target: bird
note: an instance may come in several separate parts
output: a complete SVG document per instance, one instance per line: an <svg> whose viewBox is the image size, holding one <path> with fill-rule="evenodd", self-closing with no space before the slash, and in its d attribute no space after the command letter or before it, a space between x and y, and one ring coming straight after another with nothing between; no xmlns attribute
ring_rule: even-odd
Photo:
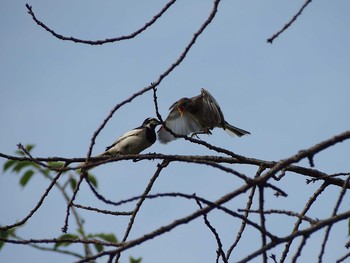
<svg viewBox="0 0 350 263"><path fill-rule="evenodd" d="M193 134L190 136L196 136L199 134L211 134L211 131L216 127L223 128L230 136L242 136L250 133L250 132L231 125L226 121L218 103L215 99L206 89L202 88L200 95L190 98L182 98L174 103L169 108L170 112L164 123L158 131L158 140L162 143L167 143L175 139L176 139L173 135L164 128L164 125L177 135L186 135Z"/></svg>
<svg viewBox="0 0 350 263"><path fill-rule="evenodd" d="M156 126L161 124L161 122L154 118L148 118L143 121L142 125L127 132L120 137L112 144L106 148L105 152L104 152L98 156L112 156L134 154L138 154L155 143L156 139L156 135L155 130Z"/></svg>

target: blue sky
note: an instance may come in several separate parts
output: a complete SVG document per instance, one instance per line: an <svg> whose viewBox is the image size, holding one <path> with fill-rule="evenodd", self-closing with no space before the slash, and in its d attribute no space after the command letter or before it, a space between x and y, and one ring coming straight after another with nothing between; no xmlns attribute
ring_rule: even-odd
<svg viewBox="0 0 350 263"><path fill-rule="evenodd" d="M323 140L349 129L350 37L348 28L350 24L350 3L346 1L313 1L293 25L271 45L265 41L283 26L299 9L303 1L276 1L222 1L215 19L200 37L181 65L162 81L158 89L159 108L163 117L167 117L169 105L180 98L198 95L202 87L208 89L220 104L227 121L234 125L250 131L252 135L241 138L231 138L223 130L215 129L211 137L201 136L203 140L245 156L277 161L288 157ZM24 1L2 0L0 4L0 74L0 152L10 154L16 150L16 144L37 144L33 154L39 156L85 157L92 135L114 106L157 79L179 56L193 35L210 13L213 1L178 1L156 24L134 39L100 46L91 46L58 40L35 24L27 13ZM139 2L131 1L127 3L90 1L30 1L36 16L60 34L89 40L103 39L127 34L139 28L164 6L166 1ZM145 262L215 262L215 240L200 218L191 224L181 227L168 234L126 252L121 261L126 263L128 256L143 257ZM172 164L157 181L152 192L181 192L198 195L213 200L239 187L242 181L205 166L182 164ZM99 191L110 199L117 200L141 194L155 170L157 162L125 162L107 164L94 170L100 184ZM0 224L9 224L26 216L47 187L48 182L39 177L34 178L24 190L18 186L18 177L10 173L0 174L0 207L2 212ZM98 154L124 132L141 124L146 117L155 116L152 93L148 93L119 109L97 138L93 153ZM196 205L187 201L166 199L144 203L129 239L136 238L195 210ZM64 199L54 190L43 206L26 226L17 231L23 238L50 238L60 235L65 213ZM292 174L278 184L289 194L289 198L274 198L273 193L266 200L266 207L301 210L307 199L320 184L305 185L305 178ZM24 246L6 245L0 254L0 262L19 262L29 258L34 262L71 262L72 258L38 251ZM349 171L349 141L315 156L316 169L329 173ZM114 232L121 238L127 220L81 212L86 219L86 228L93 233ZM203 155L216 154L208 149L180 140L165 145L156 142L148 151L169 154L186 154ZM334 253L341 255L345 253L347 223L343 222L336 226L326 249L325 262L334 261ZM232 242L240 223L215 211L209 218L221 235L226 246ZM320 218L330 215L339 191L337 187L330 187L312 211ZM78 195L78 203L115 210L99 202L84 185ZM318 254L319 241L311 239L300 257L305 261L314 260ZM233 256L237 260L253 249L250 244L255 232L248 230L241 247ZM279 234L287 233L280 216L268 222ZM246 196L234 200L227 206L232 209L245 208ZM239 171L253 178L255 170L246 166L233 166ZM341 209L349 210L345 201ZM278 255L280 248L271 251Z"/></svg>

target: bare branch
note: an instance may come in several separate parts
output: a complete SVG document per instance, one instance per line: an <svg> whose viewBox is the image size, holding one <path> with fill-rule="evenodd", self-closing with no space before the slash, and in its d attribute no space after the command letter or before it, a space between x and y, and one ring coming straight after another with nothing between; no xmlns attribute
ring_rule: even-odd
<svg viewBox="0 0 350 263"><path fill-rule="evenodd" d="M112 215L117 216L128 216L132 215L132 212L121 212L117 211L113 212L114 211L104 210L87 206L85 206L78 204L74 204L73 202L72 206L82 209L90 211L93 211L99 213Z"/></svg>
<svg viewBox="0 0 350 263"><path fill-rule="evenodd" d="M61 176L62 172L59 172L53 179L48 187L45 191L36 205L29 213L26 217L14 224L0 227L0 230L5 231L22 225L26 223L42 205L45 199L56 183L60 176Z"/></svg>
<svg viewBox="0 0 350 263"><path fill-rule="evenodd" d="M297 19L301 14L306 7L310 4L312 0L306 0L302 7L299 10L292 18L288 23L284 25L282 29L280 30L267 40L268 43L272 44L275 39L292 25Z"/></svg>
<svg viewBox="0 0 350 263"><path fill-rule="evenodd" d="M236 239L228 250L227 253L227 259L229 259L234 249L237 245L241 239L243 233L247 224L247 220L242 220L241 226L236 236ZM253 201L254 193L255 195L256 186L255 186L251 189L246 206L246 211L243 218L248 219L249 214L248 210L249 211L252 205ZM259 169L257 173L259 175L263 170L264 169Z"/></svg>
<svg viewBox="0 0 350 263"><path fill-rule="evenodd" d="M158 107L157 91L162 81L180 65L196 42L216 16L221 0L213 0L207 17L197 30L174 62L158 75L157 80L146 86L122 100L118 101L92 134L85 158L68 158L60 157L42 158L33 156L23 145L19 144L20 156L12 156L0 152L0 158L13 161L6 162L5 171L15 163L13 170L17 172L18 167L25 167L21 172L34 168L43 173L50 183L34 208L21 220L16 223L0 227L1 235L0 242L26 245L42 250L53 251L70 255L78 258L79 262L90 262L103 257L108 257L108 262L119 262L122 253L155 238L162 236L180 226L191 223L200 217L216 239L216 262L229 262L234 250L242 240L243 234L247 229L252 230L256 237L261 239L261 245L252 248L249 254L241 255L241 262L247 262L258 257L262 257L262 262L268 262L268 256L273 262L277 262L276 255L270 253L273 248L278 247L283 249L280 262L284 262L288 256L296 263L306 246L308 239L325 228L323 240L317 261L322 262L325 250L333 225L344 220L349 220L350 212L337 213L350 184L349 172L329 174L315 168L318 154L350 138L350 130L344 132L301 151L286 159L275 161L262 160L243 156L228 150L188 136L177 135L165 126L163 127L174 136L209 149L213 155L198 156L182 155L167 155L154 153L104 157L105 156L93 157L92 152L97 138L108 122L120 108L152 90L155 113L159 120L164 123ZM219 176L228 174L240 183L232 189L223 193L215 200L191 194L177 192L150 194L159 176L168 168L170 163L180 164L185 163L210 166ZM139 196L131 195L122 200L110 200L90 182L88 175L89 170L100 165L113 162L131 161L136 162L147 162L157 160L158 164L144 190ZM16 236L14 228L27 223L42 205L54 186L61 191L67 203L63 232L68 230L70 215L74 217L78 227L77 235L62 235L62 238L42 239L24 239ZM152 231L129 240L131 231L135 228L136 217L141 217L139 211L145 203L155 203L158 199L175 198L191 204L198 203L186 216L176 216L162 226L158 226ZM308 183L321 180L322 184L310 197L307 201L302 203L300 212L277 209L266 209L266 194L272 196L270 188L276 197L287 197L290 191L282 185L290 174L306 179ZM86 234L83 228L83 219L77 214L79 208L101 216L112 216L116 219L128 217L129 221L121 241L117 241L113 234L104 236L104 234ZM99 45L131 39L146 31L164 15L176 1L168 0L164 7L139 29L127 35L101 40L86 40L61 35L38 19L31 6L26 5L29 14L36 24L57 38L66 41L91 45ZM333 207L332 213L321 220L316 218L311 209L330 185L338 186L339 192L338 198ZM214 211L240 224L239 231L233 233L233 237L229 244L225 244L223 237L215 227L216 222L209 220L210 213ZM76 203L77 196L84 180L97 199L104 203L118 208L107 210ZM282 236L268 224L271 218L281 217L295 220L295 225L286 225L287 233ZM287 24L267 41L271 43L293 24L312 0L307 0ZM85 256L67 250L50 248L50 244L61 245L71 244L83 244ZM246 200L245 209L229 208L238 198ZM132 211L123 211L121 206L126 204L135 206ZM336 261L341 263L350 257L349 252ZM62 184L58 182L64 172L69 175ZM307 168L296 164L302 160L308 161ZM69 185L75 186L72 195L66 193ZM74 178L66 171L74 171L80 178ZM90 249L93 245L99 253L93 254ZM254 179L249 168L256 170ZM56 162L63 162L65 166L61 167ZM225 255L224 250L225 245L229 248ZM292 243L297 241L299 243L292 248ZM100 241L99 238L113 242Z"/></svg>
<svg viewBox="0 0 350 263"><path fill-rule="evenodd" d="M205 223L210 230L213 234L214 235L218 245L218 249L217 256L218 254L217 262L220 256L221 256L224 263L228 263L228 261L226 258L225 254L223 250L223 246L220 238L219 235L216 230L210 223L207 217L207 214L203 214L203 218ZM195 199L200 209L202 209L203 208L199 200L197 199ZM195 197L196 197L195 193L194 196Z"/></svg>
<svg viewBox="0 0 350 263"><path fill-rule="evenodd" d="M302 222L303 218L309 210L316 200L323 192L326 189L327 185L326 183L323 183L310 198L306 204L303 210L300 214L300 216L298 220L297 220L293 229L292 232L297 232ZM284 262L289 252L290 246L292 245L293 239L291 239L286 243L285 248L282 254L282 256L280 260L281 263Z"/></svg>
<svg viewBox="0 0 350 263"><path fill-rule="evenodd" d="M252 259L260 255L265 251L267 251L272 248L282 243L284 243L293 240L297 237L302 236L309 236L314 233L323 228L336 223L343 220L347 220L350 216L350 211L348 211L341 214L328 218L324 220L320 220L317 224L313 225L306 229L294 232L287 236L278 238L278 239L269 243L264 247L252 253L243 259L237 262L240 263L247 262Z"/></svg>
<svg viewBox="0 0 350 263"><path fill-rule="evenodd" d="M291 260L291 262L296 263L298 258L301 254L302 249L305 247L306 243L307 240L309 236L303 236L302 241L301 241L299 246L295 254Z"/></svg>
<svg viewBox="0 0 350 263"><path fill-rule="evenodd" d="M130 102L137 97L147 92L152 89L156 88L166 76L167 76L182 62L198 38L214 18L217 12L218 6L221 0L215 0L210 14L206 21L205 21L194 35L189 43L176 61L176 62L171 65L165 72L160 75L157 81L151 83L151 85L144 88L127 99L120 103L115 106L100 126L94 133L91 139L91 143L88 150L86 163L88 163L89 159L91 156L92 150L96 139L98 135L105 126L109 120L117 110L125 104Z"/></svg>
<svg viewBox="0 0 350 263"><path fill-rule="evenodd" d="M264 187L260 185L258 189L259 189L259 206L260 224L263 231L261 236L262 242L262 247L265 247L267 242L265 232L266 234L266 227L265 223L266 221L264 213ZM262 254L262 262L267 263L267 254L265 250Z"/></svg>
<svg viewBox="0 0 350 263"><path fill-rule="evenodd" d="M309 222L312 226L312 224L316 224L318 221L307 216L296 213L297 212L283 210L271 209L269 210L265 210L262 212L266 215L275 214L280 214L289 216L294 217L296 217L300 219ZM261 213L261 211L259 210L240 209L239 209L237 210L240 212L257 213Z"/></svg>
<svg viewBox="0 0 350 263"><path fill-rule="evenodd" d="M340 263L345 261L346 259L350 258L350 252L346 254L342 257L337 260L336 263Z"/></svg>
<svg viewBox="0 0 350 263"><path fill-rule="evenodd" d="M160 12L155 15L154 16L154 17L143 26L134 32L128 35L111 38L109 38L102 40L85 40L73 37L69 37L56 33L53 29L49 28L46 24L37 19L31 6L27 3L26 6L29 15L30 15L37 25L41 27L50 33L55 37L61 40L67 41L71 41L77 43L93 45L102 45L108 43L112 43L130 39L134 38L143 32L151 26L176 2L176 0L171 0L164 6Z"/></svg>
<svg viewBox="0 0 350 263"><path fill-rule="evenodd" d="M236 164L244 164L267 168L271 168L278 162L274 162L239 156L239 160L235 158L218 156L207 156L175 155L166 155L154 153L146 154L132 155L109 157L91 157L89 161L93 164L88 163L84 168L87 170L93 167L107 163L128 160L163 160L192 163L200 163L204 164L206 162ZM294 165L289 165L281 171L289 171L294 173L311 177L317 180L321 180L325 181L329 184L343 187L344 183L344 180L333 178L342 175L348 175L348 173L339 173L332 176L318 170ZM38 158L33 158L37 161L46 162L58 162L79 163L86 162L86 158L75 158L53 157L44 158L40 157ZM31 161L35 162L32 158L13 156L1 153L0 152L0 157L10 160L25 161ZM49 169L56 171L63 171L81 169L81 164L77 167L65 167L61 168L49 167ZM346 188L350 189L350 183Z"/></svg>
<svg viewBox="0 0 350 263"><path fill-rule="evenodd" d="M340 205L344 197L346 190L346 186L349 182L350 180L350 176L348 176L346 182L344 182L344 186L341 190L337 201L333 210L332 216L335 216L337 213ZM325 249L326 244L333 224L327 225L323 241L321 246L321 250L318 258L318 262L322 263L322 260Z"/></svg>
<svg viewBox="0 0 350 263"><path fill-rule="evenodd" d="M156 180L160 175L161 171L166 167L168 166L169 162L165 160L160 164L158 164L158 167L156 171L147 186L137 204L131 215L129 223L124 235L122 242L125 242L127 239L133 226L136 216L146 198L146 197L151 190ZM116 256L116 260L115 260L117 263L121 254L117 252Z"/></svg>
<svg viewBox="0 0 350 263"><path fill-rule="evenodd" d="M55 238L49 239L35 239L21 240L9 239L1 238L0 236L0 241L3 241L8 243L17 244L45 244L43 243L52 244L68 243L89 244L97 244L105 246L115 247L119 247L121 245L111 242L106 242L95 239L88 240L78 239L69 239L65 238L59 239Z"/></svg>

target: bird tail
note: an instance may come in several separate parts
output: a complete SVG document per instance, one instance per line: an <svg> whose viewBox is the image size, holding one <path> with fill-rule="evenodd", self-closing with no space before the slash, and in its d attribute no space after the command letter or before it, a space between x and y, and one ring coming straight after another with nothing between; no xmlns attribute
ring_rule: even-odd
<svg viewBox="0 0 350 263"><path fill-rule="evenodd" d="M224 128L227 133L232 136L238 136L240 137L247 134L250 134L250 132L239 128L232 125L225 121L225 126Z"/></svg>

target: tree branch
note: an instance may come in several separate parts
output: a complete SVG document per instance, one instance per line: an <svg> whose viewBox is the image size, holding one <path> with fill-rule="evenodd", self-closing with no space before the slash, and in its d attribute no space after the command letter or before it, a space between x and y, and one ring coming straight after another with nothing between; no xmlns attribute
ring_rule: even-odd
<svg viewBox="0 0 350 263"><path fill-rule="evenodd" d="M288 23L284 25L282 29L280 30L267 40L268 43L272 44L275 39L281 34L289 28L297 19L301 14L306 7L310 4L312 0L306 0L305 2L299 10L292 18Z"/></svg>
<svg viewBox="0 0 350 263"><path fill-rule="evenodd" d="M177 0L171 0L164 6L160 12L155 15L154 16L154 17L143 26L134 32L124 36L115 37L113 38L109 38L102 40L85 40L73 37L69 37L56 33L55 31L39 20L37 19L36 15L35 15L32 7L28 3L25 5L28 11L29 16L30 15L37 25L41 27L50 33L55 37L61 40L67 41L71 41L77 43L93 45L102 45L104 44L117 42L125 40L129 40L136 37L137 36L153 25L176 1Z"/></svg>

